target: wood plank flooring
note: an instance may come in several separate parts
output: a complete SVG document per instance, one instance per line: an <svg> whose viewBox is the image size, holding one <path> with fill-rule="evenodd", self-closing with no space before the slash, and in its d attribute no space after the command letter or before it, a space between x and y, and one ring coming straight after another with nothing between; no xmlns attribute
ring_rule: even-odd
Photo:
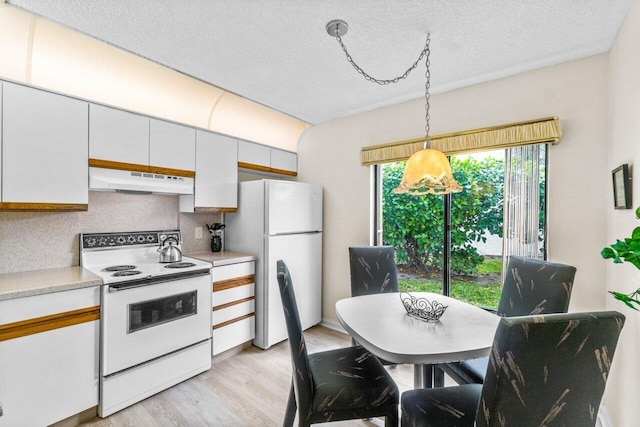
<svg viewBox="0 0 640 427"><path fill-rule="evenodd" d="M291 365L288 340L265 350L253 347L231 357L215 363L210 370L151 397L104 419L96 417L78 425L101 427L133 426L137 427L192 426L282 426L291 378ZM348 335L320 326L316 326L304 332L310 353L349 346L351 341ZM413 365L400 365L394 368L387 368L402 392L413 387ZM363 426L384 425L380 420L357 420L325 424L332 426Z"/></svg>

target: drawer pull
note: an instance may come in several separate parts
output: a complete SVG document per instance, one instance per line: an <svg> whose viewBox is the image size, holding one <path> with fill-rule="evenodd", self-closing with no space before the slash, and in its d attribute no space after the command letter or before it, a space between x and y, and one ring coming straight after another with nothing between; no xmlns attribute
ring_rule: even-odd
<svg viewBox="0 0 640 427"><path fill-rule="evenodd" d="M233 319L217 324L212 327L214 330L243 320L255 316L255 313L250 313Z"/></svg>
<svg viewBox="0 0 640 427"><path fill-rule="evenodd" d="M255 300L255 297L251 296L253 297L249 297L235 301L234 301L216 306L213 307L213 311L221 310L238 304Z"/></svg>
<svg viewBox="0 0 640 427"><path fill-rule="evenodd" d="M254 283L255 279L254 275L245 276L216 282L213 283L213 292L217 292L220 291L250 284Z"/></svg>
<svg viewBox="0 0 640 427"><path fill-rule="evenodd" d="M100 306L96 306L55 314L26 320L17 322L0 325L0 341L4 341L30 335L79 324L100 319Z"/></svg>

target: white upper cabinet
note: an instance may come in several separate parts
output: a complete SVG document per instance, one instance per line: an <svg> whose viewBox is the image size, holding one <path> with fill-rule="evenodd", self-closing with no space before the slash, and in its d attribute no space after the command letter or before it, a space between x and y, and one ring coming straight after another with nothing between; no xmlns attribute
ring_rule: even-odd
<svg viewBox="0 0 640 427"><path fill-rule="evenodd" d="M195 184L194 195L180 196L180 211L185 212L235 212L237 208L238 180L238 141L230 137L214 133L197 130L196 135L196 151Z"/></svg>
<svg viewBox="0 0 640 427"><path fill-rule="evenodd" d="M195 171L196 153L196 129L165 121L151 118L150 123L149 166L182 170Z"/></svg>
<svg viewBox="0 0 640 427"><path fill-rule="evenodd" d="M275 149L271 149L270 165L274 172L297 172L297 157L296 153Z"/></svg>
<svg viewBox="0 0 640 427"><path fill-rule="evenodd" d="M2 133L3 135L2 126L2 102L0 102L0 203L1 205L2 199ZM0 80L0 101L3 99L3 84Z"/></svg>
<svg viewBox="0 0 640 427"><path fill-rule="evenodd" d="M270 169L270 148L266 146L246 141L240 140L238 144L238 161L242 166L251 165L263 166Z"/></svg>
<svg viewBox="0 0 640 427"><path fill-rule="evenodd" d="M147 117L91 103L89 121L89 157L93 159L149 166L149 118Z"/></svg>
<svg viewBox="0 0 640 427"><path fill-rule="evenodd" d="M86 210L88 201L88 103L63 96L11 83L4 82L2 89L2 166L2 209L39 210Z"/></svg>
<svg viewBox="0 0 640 427"><path fill-rule="evenodd" d="M251 142L240 140L238 147L238 167L266 172L297 176L297 154Z"/></svg>

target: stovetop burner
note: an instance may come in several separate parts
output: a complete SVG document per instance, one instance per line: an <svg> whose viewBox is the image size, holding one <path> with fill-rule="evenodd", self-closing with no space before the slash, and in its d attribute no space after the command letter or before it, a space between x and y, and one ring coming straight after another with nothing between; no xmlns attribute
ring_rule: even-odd
<svg viewBox="0 0 640 427"><path fill-rule="evenodd" d="M174 268L178 269L181 268L185 268L192 267L196 265L195 263L187 262L177 262L173 263L165 265L165 268L170 268L170 269Z"/></svg>
<svg viewBox="0 0 640 427"><path fill-rule="evenodd" d="M116 277L127 276L131 276L141 274L141 271L135 270L121 270L123 271L118 271L112 274L112 276Z"/></svg>
<svg viewBox="0 0 640 427"><path fill-rule="evenodd" d="M110 272L119 272L129 270L133 270L137 267L134 265L119 265L115 266L111 266L103 269L103 271Z"/></svg>
<svg viewBox="0 0 640 427"><path fill-rule="evenodd" d="M158 231L128 232L106 233L80 233L80 265L100 277L104 285L117 286L122 289L129 284L139 286L183 279L210 272L211 264L207 262L185 256L177 262L161 264L158 249L168 237L179 241L178 249L182 249L181 244L182 240L180 230L160 230Z"/></svg>

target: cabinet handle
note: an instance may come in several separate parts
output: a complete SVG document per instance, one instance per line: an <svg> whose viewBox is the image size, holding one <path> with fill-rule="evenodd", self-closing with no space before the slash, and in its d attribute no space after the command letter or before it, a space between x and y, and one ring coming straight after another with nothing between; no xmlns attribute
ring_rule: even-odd
<svg viewBox="0 0 640 427"><path fill-rule="evenodd" d="M255 313L250 313L233 319L217 324L218 325L213 325L212 329L214 330L235 323L246 319L255 316Z"/></svg>
<svg viewBox="0 0 640 427"><path fill-rule="evenodd" d="M247 276L239 277L231 279L213 282L213 292L216 292L237 287L255 283L255 275L249 275Z"/></svg>
<svg viewBox="0 0 640 427"><path fill-rule="evenodd" d="M0 341L4 341L30 335L79 324L88 322L100 319L100 306L95 306L46 316L0 325Z"/></svg>

